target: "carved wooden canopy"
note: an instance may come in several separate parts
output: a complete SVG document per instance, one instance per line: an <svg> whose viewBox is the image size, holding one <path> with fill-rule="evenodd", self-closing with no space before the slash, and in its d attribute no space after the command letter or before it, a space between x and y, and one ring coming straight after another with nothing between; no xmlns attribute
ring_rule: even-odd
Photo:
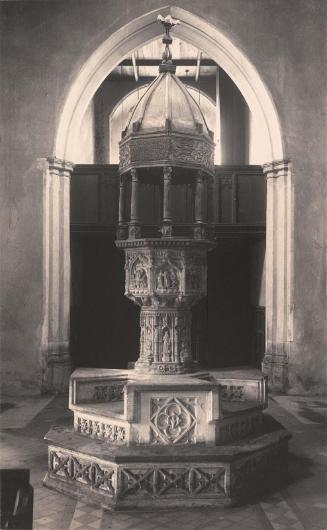
<svg viewBox="0 0 327 530"><path fill-rule="evenodd" d="M120 144L120 172L124 173L133 168L169 166L186 167L192 169L201 170L213 175L214 167L214 149L213 132L209 130L201 109L182 82L175 74L175 68L172 61L169 45L172 41L169 32L169 27L173 26L175 21L165 23L165 18L163 24L166 32L163 41L165 48L163 55L163 60L159 67L159 74L150 85L133 110L122 136Z"/></svg>

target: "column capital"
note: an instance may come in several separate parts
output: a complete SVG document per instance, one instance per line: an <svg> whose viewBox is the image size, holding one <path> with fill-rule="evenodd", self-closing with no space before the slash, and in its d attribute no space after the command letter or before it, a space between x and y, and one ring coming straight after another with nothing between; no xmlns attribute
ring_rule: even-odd
<svg viewBox="0 0 327 530"><path fill-rule="evenodd" d="M48 170L51 173L57 174L59 176L70 177L75 165L72 162L63 160L55 157L49 157L45 158L39 158L37 161L39 169L46 171Z"/></svg>
<svg viewBox="0 0 327 530"><path fill-rule="evenodd" d="M133 181L138 181L138 173L136 169L135 168L131 168L130 173Z"/></svg>
<svg viewBox="0 0 327 530"><path fill-rule="evenodd" d="M204 181L204 172L202 170L198 170L196 173L196 182L201 183Z"/></svg>
<svg viewBox="0 0 327 530"><path fill-rule="evenodd" d="M263 172L267 179L268 178L278 178L279 176L287 174L289 170L289 166L290 162L287 158L282 160L278 160L263 164L262 169L263 167Z"/></svg>
<svg viewBox="0 0 327 530"><path fill-rule="evenodd" d="M163 169L163 174L165 179L171 179L172 175L172 167L170 166L164 166Z"/></svg>
<svg viewBox="0 0 327 530"><path fill-rule="evenodd" d="M68 172L68 173L72 173L73 169L74 169L74 165L72 162L60 159L55 157L50 157L52 158L47 158L47 163L48 161L49 168L51 171L55 171L61 174Z"/></svg>

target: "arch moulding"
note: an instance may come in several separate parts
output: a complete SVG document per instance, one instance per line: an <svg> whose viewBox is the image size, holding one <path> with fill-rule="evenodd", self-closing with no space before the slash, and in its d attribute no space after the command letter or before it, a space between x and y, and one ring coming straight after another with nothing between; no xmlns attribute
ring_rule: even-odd
<svg viewBox="0 0 327 530"><path fill-rule="evenodd" d="M66 161L76 162L77 145L82 119L91 100L99 86L120 61L134 50L161 36L162 30L156 19L158 14L171 15L182 23L174 28L174 36L191 43L206 53L226 71L242 93L261 131L262 144L266 146L264 157L268 163L264 167L267 183L266 289L266 352L263 367L269 377L271 386L277 389L285 389L287 382L287 371L289 350L292 339L292 318L293 300L292 287L293 253L292 249L293 241L293 193L290 166L284 159L282 136L279 118L271 95L255 67L241 51L218 29L203 19L179 7L165 7L148 13L132 21L108 37L92 54L82 67L69 89L61 110L53 150L54 158L48 161L45 173L46 191L44 214L44 284L45 316L45 335L44 342L45 356L48 360L45 367L45 387L62 388L67 380L68 359L70 267L69 256L69 190L68 177L72 168ZM65 310L59 310L59 302L53 293L59 292L58 285L65 294ZM63 316L56 329L51 332L49 325L52 321L51 314L57 314ZM53 361L53 369L49 365L49 359Z"/></svg>
<svg viewBox="0 0 327 530"><path fill-rule="evenodd" d="M93 53L85 63L71 85L61 110L54 146L54 155L58 158L75 162L76 144L82 119L89 103L100 85L113 69L121 62L122 58L143 45L162 35L162 30L156 19L159 13L166 15L170 14L175 18L179 19L181 23L174 28L174 35L204 51L224 69L241 91L262 133L262 144L266 146L265 161L270 161L283 159L283 147L281 130L278 115L270 93L260 77L255 67L239 49L220 31L214 26L203 19L183 9L171 6L155 10L139 17L118 30L107 38Z"/></svg>

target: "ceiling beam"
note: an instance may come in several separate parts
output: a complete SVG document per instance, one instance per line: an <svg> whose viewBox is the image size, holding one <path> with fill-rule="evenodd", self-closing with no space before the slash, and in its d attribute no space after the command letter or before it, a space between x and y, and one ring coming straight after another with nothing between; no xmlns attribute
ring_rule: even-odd
<svg viewBox="0 0 327 530"><path fill-rule="evenodd" d="M173 59L173 64L177 66L197 66L197 59ZM162 60L158 59L138 59L138 67L143 66L158 66ZM209 59L201 59L201 66L212 66L216 67L217 65L213 60ZM133 62L132 58L127 58L122 61L118 66L133 66Z"/></svg>
<svg viewBox="0 0 327 530"><path fill-rule="evenodd" d="M134 51L132 54L132 62L134 74L135 80L137 82L139 78L138 73L136 62L135 55Z"/></svg>
<svg viewBox="0 0 327 530"><path fill-rule="evenodd" d="M195 80L197 83L199 79L200 70L201 60L202 52L199 50L198 52L196 65Z"/></svg>

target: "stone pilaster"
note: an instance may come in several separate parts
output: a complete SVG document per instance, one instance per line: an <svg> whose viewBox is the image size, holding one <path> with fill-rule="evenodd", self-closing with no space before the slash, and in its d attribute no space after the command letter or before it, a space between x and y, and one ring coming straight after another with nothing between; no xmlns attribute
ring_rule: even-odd
<svg viewBox="0 0 327 530"><path fill-rule="evenodd" d="M42 339L43 343L42 347L43 353L42 365L43 373L43 386L45 390L60 391L67 389L72 366L69 348L70 285L70 178L73 168L73 164L55 158L39 159L39 166L43 171L43 278L44 288L43 311L44 317Z"/></svg>
<svg viewBox="0 0 327 530"><path fill-rule="evenodd" d="M290 347L293 337L293 249L292 245L293 237L293 192L290 165L287 160L281 160L262 166L267 179L267 190L266 253L266 351L262 367L264 373L268 376L270 388L277 391L286 390L287 386L288 362Z"/></svg>

